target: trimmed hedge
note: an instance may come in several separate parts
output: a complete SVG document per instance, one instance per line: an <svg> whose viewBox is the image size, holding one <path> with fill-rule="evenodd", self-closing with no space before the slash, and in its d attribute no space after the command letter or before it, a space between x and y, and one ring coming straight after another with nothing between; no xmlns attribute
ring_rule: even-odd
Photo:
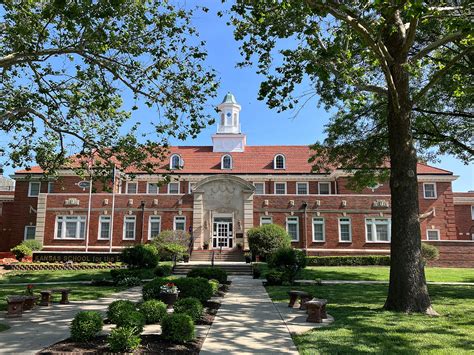
<svg viewBox="0 0 474 355"><path fill-rule="evenodd" d="M174 313L179 314L186 314L190 316L194 321L198 320L201 316L203 312L203 307L200 301L195 298L190 297L188 298L184 298L177 300L175 304L173 305Z"/></svg>
<svg viewBox="0 0 474 355"><path fill-rule="evenodd" d="M161 323L162 333L163 338L169 340L173 342L182 343L193 340L195 336L195 327L192 319L189 315L185 314L176 314L172 313L166 315L163 319Z"/></svg>
<svg viewBox="0 0 474 355"><path fill-rule="evenodd" d="M181 278L174 280L174 282L180 292L179 295L180 298L184 298L193 297L199 299L203 304L212 297L213 293L213 289L210 283L206 278L199 277L191 278Z"/></svg>
<svg viewBox="0 0 474 355"><path fill-rule="evenodd" d="M145 317L141 312L133 310L127 313L122 314L121 318L116 323L117 327L122 328L132 328L137 335L141 333L143 330L146 323L146 321Z"/></svg>
<svg viewBox="0 0 474 355"><path fill-rule="evenodd" d="M112 329L110 334L107 340L109 345L110 350L115 353L119 353L132 352L140 346L141 342L140 336L135 334L135 329L127 327L122 328L118 328Z"/></svg>
<svg viewBox="0 0 474 355"><path fill-rule="evenodd" d="M71 338L75 341L81 342L85 342L90 340L98 333L102 330L103 325L103 321L102 317L100 313L96 311L82 311L77 313L72 322L70 328Z"/></svg>
<svg viewBox="0 0 474 355"><path fill-rule="evenodd" d="M159 299L160 291L160 287L165 284L171 282L175 283L176 280L174 279L163 277L159 277L161 278L155 278L151 281L147 283L143 286L142 292L143 300L145 301L153 299Z"/></svg>
<svg viewBox="0 0 474 355"><path fill-rule="evenodd" d="M390 256L372 255L365 256L307 256L307 266L371 266L369 265L390 266Z"/></svg>
<svg viewBox="0 0 474 355"><path fill-rule="evenodd" d="M161 301L152 299L139 304L139 310L145 317L147 324L159 323L164 316L167 312L167 305Z"/></svg>
<svg viewBox="0 0 474 355"><path fill-rule="evenodd" d="M153 279L154 277L154 273L152 269L114 269L110 271L110 273L112 278L116 284L120 283L123 280L129 278L137 278L141 280L146 279Z"/></svg>
<svg viewBox="0 0 474 355"><path fill-rule="evenodd" d="M155 268L154 272L155 276L160 277L164 277L169 276L172 274L173 268L171 265L165 264L163 265L159 265Z"/></svg>
<svg viewBox="0 0 474 355"><path fill-rule="evenodd" d="M219 281L219 283L223 284L227 282L227 278L228 276L226 271L217 267L208 267L204 268L195 268L188 272L187 277L201 277L205 278L209 280L213 279Z"/></svg>
<svg viewBox="0 0 474 355"><path fill-rule="evenodd" d="M107 317L111 323L116 324L118 323L123 316L123 315L136 310L136 305L132 302L128 300L116 300L109 304L107 312Z"/></svg>
<svg viewBox="0 0 474 355"><path fill-rule="evenodd" d="M123 249L121 256L121 260L131 268L155 268L158 264L159 259L158 252L157 248L153 245L149 244L139 244Z"/></svg>

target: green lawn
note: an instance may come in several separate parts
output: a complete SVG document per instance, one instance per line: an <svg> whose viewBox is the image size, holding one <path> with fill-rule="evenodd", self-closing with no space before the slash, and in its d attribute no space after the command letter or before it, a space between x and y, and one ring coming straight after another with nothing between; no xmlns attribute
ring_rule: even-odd
<svg viewBox="0 0 474 355"><path fill-rule="evenodd" d="M86 281L102 279L110 279L110 269L102 269L100 270L60 270L50 271L46 270L36 271L14 271L4 274L0 279L0 284L25 283L54 282L52 281Z"/></svg>
<svg viewBox="0 0 474 355"><path fill-rule="evenodd" d="M305 286L297 289L305 290L320 298L328 299L328 313L335 317L335 322L328 327L293 336L294 340L301 354L337 353L342 354L382 353L413 354L423 353L438 354L465 354L474 353L474 286L429 285L429 291L436 311L440 313L441 317L431 317L423 315L406 315L381 310L387 294L387 287L383 285L344 285ZM271 286L266 288L274 302L288 302L287 292L294 287L284 286Z"/></svg>

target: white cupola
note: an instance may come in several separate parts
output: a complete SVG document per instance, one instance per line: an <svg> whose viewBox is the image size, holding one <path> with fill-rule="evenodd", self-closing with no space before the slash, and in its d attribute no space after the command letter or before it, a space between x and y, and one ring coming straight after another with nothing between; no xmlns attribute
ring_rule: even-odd
<svg viewBox="0 0 474 355"><path fill-rule="evenodd" d="M219 116L217 130L216 134L212 136L213 144L213 152L244 152L246 141L246 136L241 133L240 120L239 113L240 115L241 106L237 103L233 93L228 92L225 96L222 102L218 107L218 112Z"/></svg>

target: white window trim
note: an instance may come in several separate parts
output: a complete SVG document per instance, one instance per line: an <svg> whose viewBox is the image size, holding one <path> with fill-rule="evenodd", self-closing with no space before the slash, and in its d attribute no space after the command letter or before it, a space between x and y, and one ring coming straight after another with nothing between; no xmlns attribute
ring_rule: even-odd
<svg viewBox="0 0 474 355"><path fill-rule="evenodd" d="M268 224L273 224L273 217L271 216L261 216L260 219L260 226L265 225L262 222L263 219L270 219L271 223L265 223Z"/></svg>
<svg viewBox="0 0 474 355"><path fill-rule="evenodd" d="M30 228L34 228L35 232L35 236L36 234L36 225L27 225L26 227L25 225L24 232L24 240L33 240L36 238L34 237L33 239L29 239L25 238L27 237L27 230Z"/></svg>
<svg viewBox="0 0 474 355"><path fill-rule="evenodd" d="M170 170L178 170L183 168L184 166L184 162L182 158L179 154L173 154L170 158L170 162L169 164ZM179 159L178 167L175 167L171 164L173 163L173 159L174 157L178 157Z"/></svg>
<svg viewBox="0 0 474 355"><path fill-rule="evenodd" d="M85 240L85 236L87 233L87 217L82 215L58 215L55 220L54 237L55 240ZM63 237L65 238L59 238L57 237L57 233L58 219L62 217L84 217L85 229L84 237L80 238L69 238ZM65 226L62 230L62 234L64 234L64 236L66 231ZM80 233L80 221L79 223L79 235Z"/></svg>
<svg viewBox="0 0 474 355"><path fill-rule="evenodd" d="M312 242L317 243L321 243L326 241L325 236L325 218L321 217L313 217L312 220ZM315 229L314 231L315 220L322 220L322 223L318 223L323 225L323 239L321 240L315 240Z"/></svg>
<svg viewBox="0 0 474 355"><path fill-rule="evenodd" d="M441 239L441 234L439 229L435 229L431 228L432 229L427 229L426 232L426 240L429 241L440 241ZM432 239L428 239L428 233L430 232L436 232L438 236L438 239L434 240Z"/></svg>
<svg viewBox="0 0 474 355"><path fill-rule="evenodd" d="M54 187L54 182L50 181L49 183L48 181L47 191L48 193L52 193L52 191Z"/></svg>
<svg viewBox="0 0 474 355"><path fill-rule="evenodd" d="M41 192L41 182L37 181L31 181L29 182L28 193L28 197L38 197ZM38 191L38 195L31 195L31 188L32 184L39 184Z"/></svg>
<svg viewBox="0 0 474 355"><path fill-rule="evenodd" d="M472 205L471 208L471 219L474 220L474 205Z"/></svg>
<svg viewBox="0 0 474 355"><path fill-rule="evenodd" d="M264 193L260 194L255 193L258 195L264 195L265 193L265 182L255 182L252 184L256 187L255 185L257 184L261 184L263 187L263 192Z"/></svg>
<svg viewBox="0 0 474 355"><path fill-rule="evenodd" d="M332 182L318 182L318 195L330 195L332 194L331 183ZM321 194L321 187L320 189L321 184L327 184L329 187L329 193L327 194Z"/></svg>
<svg viewBox="0 0 474 355"><path fill-rule="evenodd" d="M173 181L169 183L168 182L167 189L167 193L170 194L176 195L180 194L181 189L180 188L180 182L178 181ZM174 183L172 184L178 184L178 192L176 193L171 193L170 190L170 184Z"/></svg>
<svg viewBox="0 0 474 355"><path fill-rule="evenodd" d="M186 216L174 216L173 221L173 229L174 231L178 230L176 228L176 222L177 218L181 218L184 219L184 231L186 231ZM181 221L180 222L181 224Z"/></svg>
<svg viewBox="0 0 474 355"><path fill-rule="evenodd" d="M286 195L287 193L287 182L274 182L274 189L273 194L276 195ZM278 184L284 184L285 188L285 190L284 194L277 194L276 191L276 185Z"/></svg>
<svg viewBox="0 0 474 355"><path fill-rule="evenodd" d="M430 182L426 183L423 183L423 195L424 199L437 199L437 186L435 182L432 183ZM427 185L433 185L434 187L434 197L427 197L426 195L426 191L425 186Z"/></svg>
<svg viewBox="0 0 474 355"><path fill-rule="evenodd" d="M136 240L136 216L125 215L123 221L123 230L122 239L125 240ZM127 219L132 219L133 217L134 227L134 237L132 238L126 238L126 223Z"/></svg>
<svg viewBox="0 0 474 355"><path fill-rule="evenodd" d="M193 185L194 183L188 181L188 193L191 194L193 193Z"/></svg>
<svg viewBox="0 0 474 355"><path fill-rule="evenodd" d="M221 157L221 170L232 170L233 166L233 160L231 155L230 154L226 154ZM224 167L224 159L225 157L229 157L230 159L230 167L228 168Z"/></svg>
<svg viewBox="0 0 474 355"><path fill-rule="evenodd" d="M149 216L148 225L148 240L153 240L152 236L151 235L151 227L152 219L158 219L159 221L160 226L158 234L161 233L162 223L162 221L161 216L157 215L151 215Z"/></svg>
<svg viewBox="0 0 474 355"><path fill-rule="evenodd" d="M339 218L338 219L338 231L339 243L352 243L352 219L349 217L341 217ZM349 221L349 223L343 223L345 224L349 224L349 235L350 239L348 240L341 240L341 219L348 219Z"/></svg>
<svg viewBox="0 0 474 355"><path fill-rule="evenodd" d="M125 194L138 194L138 182L134 181L127 181L126 184ZM129 184L135 184L136 186L136 192L134 193L129 193L128 190Z"/></svg>
<svg viewBox="0 0 474 355"><path fill-rule="evenodd" d="M98 232L97 239L100 240L110 240L111 224L111 216L109 215L100 215L99 218L98 228ZM109 234L107 238L103 238L101 237L102 227L102 218L104 217L108 217L109 219Z"/></svg>
<svg viewBox="0 0 474 355"><path fill-rule="evenodd" d="M151 194L155 195L156 194L156 195L160 193L160 187L158 183L156 182L147 182L146 187L146 194ZM150 185L152 185L152 184L156 185L157 189L156 193L152 193L150 191Z"/></svg>
<svg viewBox="0 0 474 355"><path fill-rule="evenodd" d="M309 195L309 182L296 182L296 194L299 195ZM306 186L306 194L299 194L298 191L298 184L305 184Z"/></svg>
<svg viewBox="0 0 474 355"><path fill-rule="evenodd" d="M297 230L296 228L297 234L297 239L291 239L291 242L299 242L300 240L299 222L299 217L293 216L289 217L286 217L286 229L287 233L289 233L288 231L289 219L294 219L296 220L291 220L291 224L295 224L296 221ZM291 238L291 235L290 236Z"/></svg>
<svg viewBox="0 0 474 355"><path fill-rule="evenodd" d="M365 239L366 243L381 243L390 244L391 242L391 218L366 218L365 221ZM370 222L372 235L375 240L376 236L376 228L374 228L377 220L386 220L388 221L387 225L388 231L388 241L380 241L374 240L372 241L368 240L368 233L367 224L369 220Z"/></svg>
<svg viewBox="0 0 474 355"><path fill-rule="evenodd" d="M281 154L275 154L273 164L274 170L285 170L286 168L286 159L285 155ZM283 159L283 166L282 168L278 168L276 162L277 157L279 157L280 155Z"/></svg>

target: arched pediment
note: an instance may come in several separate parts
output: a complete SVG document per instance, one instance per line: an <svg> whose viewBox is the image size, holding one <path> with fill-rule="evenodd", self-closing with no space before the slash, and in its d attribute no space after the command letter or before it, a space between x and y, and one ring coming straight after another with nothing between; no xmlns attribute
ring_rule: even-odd
<svg viewBox="0 0 474 355"><path fill-rule="evenodd" d="M255 188L253 184L239 177L233 175L229 175L216 175L207 177L200 181L194 188L194 192L202 192L202 188L206 185L212 183L221 182L235 184L239 185L243 191L251 193L255 192Z"/></svg>

